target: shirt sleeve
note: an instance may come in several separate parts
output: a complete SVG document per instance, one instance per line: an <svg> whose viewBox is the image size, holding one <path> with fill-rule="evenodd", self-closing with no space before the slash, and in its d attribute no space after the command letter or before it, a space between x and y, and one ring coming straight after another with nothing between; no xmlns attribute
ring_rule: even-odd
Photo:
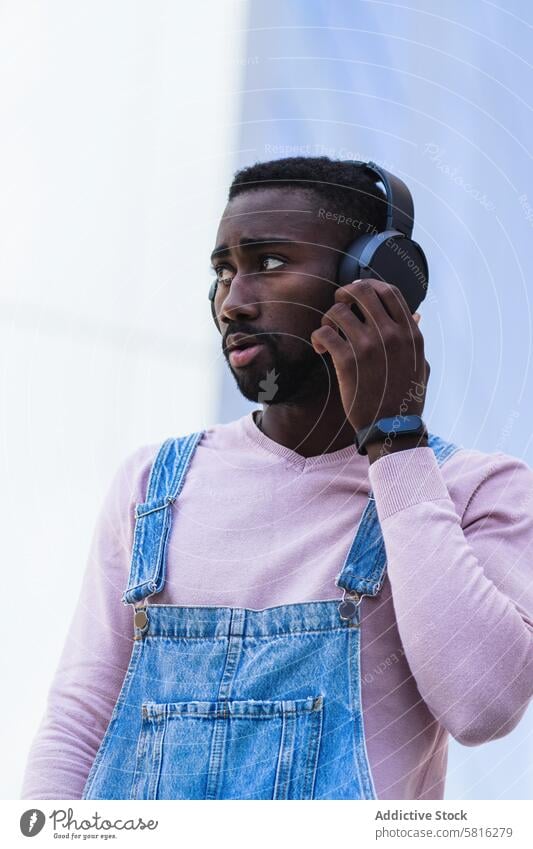
<svg viewBox="0 0 533 849"><path fill-rule="evenodd" d="M431 448L423 447L393 453L371 464L369 473L386 550L389 577L398 627L406 657L423 700L437 719L461 744L473 746L507 735L519 722L533 693L533 471L523 462L507 454L459 451L440 468Z"/></svg>
<svg viewBox="0 0 533 849"><path fill-rule="evenodd" d="M48 695L46 709L31 745L23 779L21 799L81 799L87 777L108 725L128 667L133 644L132 607L122 603L121 598L128 581L135 519L134 504L143 501L155 446L144 446L128 456L119 466L104 498L96 522L80 593L72 617L61 656Z"/></svg>

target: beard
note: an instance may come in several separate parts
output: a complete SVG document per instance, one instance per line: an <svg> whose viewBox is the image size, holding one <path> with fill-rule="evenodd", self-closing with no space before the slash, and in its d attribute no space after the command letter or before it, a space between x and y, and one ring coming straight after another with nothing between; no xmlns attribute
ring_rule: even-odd
<svg viewBox="0 0 533 849"><path fill-rule="evenodd" d="M327 353L322 356L316 353L309 343L299 342L295 352L288 352L278 347L276 342L265 336L262 340L265 347L250 364L243 368L235 370L227 363L241 393L247 400L258 403L265 403L270 406L278 404L298 404L311 395L315 397L322 393L326 394L331 386L330 362L332 358Z"/></svg>

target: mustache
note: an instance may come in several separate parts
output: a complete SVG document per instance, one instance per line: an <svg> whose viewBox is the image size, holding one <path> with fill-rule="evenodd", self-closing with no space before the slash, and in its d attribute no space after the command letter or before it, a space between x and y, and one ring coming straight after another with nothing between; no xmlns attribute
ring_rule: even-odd
<svg viewBox="0 0 533 849"><path fill-rule="evenodd" d="M222 341L222 346L224 353L227 353L227 340L232 335L242 334L250 339L257 339L257 343L265 344L267 347L271 348L273 344L275 334L265 331L256 331L237 328L231 328L225 335Z"/></svg>

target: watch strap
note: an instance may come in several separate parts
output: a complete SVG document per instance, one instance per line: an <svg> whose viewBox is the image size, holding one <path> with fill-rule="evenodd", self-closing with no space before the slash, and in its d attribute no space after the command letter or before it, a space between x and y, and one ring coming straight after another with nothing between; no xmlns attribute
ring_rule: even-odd
<svg viewBox="0 0 533 849"><path fill-rule="evenodd" d="M399 414L392 417L385 417L380 419L368 426L356 430L354 440L359 454L363 455L367 455L366 445L376 441L380 441L386 438L392 434L396 437L416 435L423 436L428 436L428 432L425 424L420 416L414 415L404 416Z"/></svg>

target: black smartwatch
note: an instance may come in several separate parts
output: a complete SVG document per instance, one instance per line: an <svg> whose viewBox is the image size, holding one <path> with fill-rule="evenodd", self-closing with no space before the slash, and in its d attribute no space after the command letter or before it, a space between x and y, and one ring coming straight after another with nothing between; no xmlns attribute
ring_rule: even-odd
<svg viewBox="0 0 533 849"><path fill-rule="evenodd" d="M424 423L421 417L417 415L399 415L381 418L371 425L367 427L361 428L355 431L354 444L355 442L359 454L367 455L367 451L365 446L372 442L378 441L382 441L390 435L393 438L408 435L428 436L428 432Z"/></svg>

